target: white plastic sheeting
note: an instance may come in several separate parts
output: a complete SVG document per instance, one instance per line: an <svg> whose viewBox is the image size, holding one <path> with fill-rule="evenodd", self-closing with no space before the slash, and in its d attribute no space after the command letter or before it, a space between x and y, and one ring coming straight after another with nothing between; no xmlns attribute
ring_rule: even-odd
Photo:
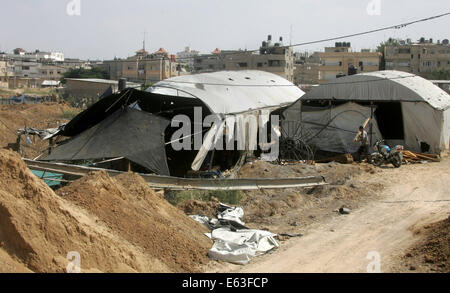
<svg viewBox="0 0 450 293"><path fill-rule="evenodd" d="M280 246L274 237L277 235L268 231L251 229L246 228L242 219L244 212L241 207L231 207L220 203L217 215L218 219L210 219L208 216L194 215L189 216L193 219L209 228L213 232L204 234L215 242L207 254L214 260L220 260L242 265L246 264L253 258Z"/></svg>
<svg viewBox="0 0 450 293"><path fill-rule="evenodd" d="M279 246L277 242L274 238L277 235L268 231L248 229L250 230L241 230L231 231L230 228L219 228L211 231L211 238L214 242L213 247L209 250L208 254L212 259L225 261L237 264L245 265L253 258L263 254Z"/></svg>
<svg viewBox="0 0 450 293"><path fill-rule="evenodd" d="M165 95L179 96L191 98L198 98L208 106L212 113L223 114L239 113L269 107L278 107L292 103L304 95L304 92L287 80L275 74L263 71L251 70L245 70L241 71L224 71L180 76L171 78L159 82L146 90L153 93Z"/></svg>
<svg viewBox="0 0 450 293"><path fill-rule="evenodd" d="M233 208L229 208L223 211L218 213L217 217L219 220L223 220L232 221L240 224L241 225L245 225L245 223L241 220L244 215L244 212L242 208L240 207L235 207Z"/></svg>

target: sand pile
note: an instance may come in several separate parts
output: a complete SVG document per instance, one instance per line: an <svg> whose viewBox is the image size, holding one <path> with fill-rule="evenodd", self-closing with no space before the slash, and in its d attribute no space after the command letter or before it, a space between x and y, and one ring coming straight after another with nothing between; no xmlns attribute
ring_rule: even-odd
<svg viewBox="0 0 450 293"><path fill-rule="evenodd" d="M81 272L164 272L197 271L197 264L208 261L206 254L211 244L203 234L204 228L173 207L147 187L140 177L129 174L113 179L109 178L105 173L94 174L78 181L60 191L66 199L59 197L43 182L32 174L16 153L0 149L0 246L10 257L35 272L64 272L68 263L67 252L76 251L81 254Z"/></svg>
<svg viewBox="0 0 450 293"><path fill-rule="evenodd" d="M207 252L211 245L210 240L202 234L207 232L205 228L189 218L181 211L173 206L152 190L140 176L130 173L117 176L111 179L106 172L95 172L59 190L58 194L90 212L122 238L143 248L144 252L166 264L172 272L185 272L195 271L198 264L203 264L207 262Z"/></svg>
<svg viewBox="0 0 450 293"><path fill-rule="evenodd" d="M432 272L450 273L450 215L449 217L441 221L430 224L417 229L413 232L418 236L422 238L412 247L408 249L402 259L402 264L407 271Z"/></svg>

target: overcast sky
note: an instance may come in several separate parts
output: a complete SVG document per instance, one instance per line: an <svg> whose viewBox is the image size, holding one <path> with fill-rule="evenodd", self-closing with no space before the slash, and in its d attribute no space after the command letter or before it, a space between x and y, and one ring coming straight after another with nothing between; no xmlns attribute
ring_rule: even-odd
<svg viewBox="0 0 450 293"><path fill-rule="evenodd" d="M146 49L152 53L162 46L171 53L176 53L188 46L203 53L209 53L217 47L223 49L257 49L269 33L276 39L283 35L286 44L290 43L290 27L292 26L292 43L298 43L353 33L401 23L450 11L450 0L291 0L166 0L162 1L138 0L1 0L0 50L9 52L16 47L21 47L28 51L37 49L63 51L67 57L91 59L106 59L131 56L134 52L142 47L143 32L146 31ZM450 15L430 22L416 24L400 30L393 30L342 40L351 42L354 49L373 48L388 37L418 39L422 36L436 40L450 38ZM320 51L323 47L335 45L331 42L295 48L295 51ZM67 5L77 1L81 3L80 15L67 15ZM377 6L371 6L371 16L367 11L368 3L381 2L380 15L376 15L378 11ZM77 13L76 7L72 6L72 14Z"/></svg>

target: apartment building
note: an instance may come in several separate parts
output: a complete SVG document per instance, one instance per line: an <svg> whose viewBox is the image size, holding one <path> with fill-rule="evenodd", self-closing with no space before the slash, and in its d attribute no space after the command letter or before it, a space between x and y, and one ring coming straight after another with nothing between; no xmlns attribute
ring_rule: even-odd
<svg viewBox="0 0 450 293"><path fill-rule="evenodd" d="M8 78L14 75L14 72L13 63L7 59L0 56L0 81L7 82Z"/></svg>
<svg viewBox="0 0 450 293"><path fill-rule="evenodd" d="M385 66L387 70L398 70L420 75L424 77L429 77L432 72L443 70L450 70L450 47L448 39L434 43L432 39L427 40L423 38L421 38L418 43L412 43L410 39L405 41L401 40L398 44L389 45L385 47Z"/></svg>
<svg viewBox="0 0 450 293"><path fill-rule="evenodd" d="M324 52L319 52L318 55L320 59L319 76L320 76L319 83L326 83L327 81L335 78L341 76L359 73L376 71L380 70L380 66L382 54L379 52L373 52L368 49L364 49L359 52L353 52L350 42L337 42L334 47L326 47Z"/></svg>
<svg viewBox="0 0 450 293"><path fill-rule="evenodd" d="M65 58L63 53L59 52L44 52L37 50L33 52L28 52L21 48L14 49L12 54L4 53L0 53L0 68L2 63L7 62L9 74L5 77L4 70L0 69L0 75L3 80L16 79L9 83L13 87L30 84L34 86L38 86L45 80L58 81L66 71L72 68L90 68L89 62L77 59L71 59ZM26 80L28 81L24 83L19 83L17 79Z"/></svg>
<svg viewBox="0 0 450 293"><path fill-rule="evenodd" d="M280 38L279 42L273 44L271 35L269 35L267 41L263 41L261 46L259 52L252 52L240 50L234 51L223 51L217 48L210 54L197 56L194 60L194 71L198 73L201 72L211 72L225 70L259 70L271 72L281 76L292 82L294 74L294 66L293 51L292 47L285 47L282 42L282 38Z"/></svg>
<svg viewBox="0 0 450 293"><path fill-rule="evenodd" d="M176 54L178 60L188 66L188 68L193 69L195 57L199 55L200 53L199 51L193 50L188 46L189 47L185 47L185 50Z"/></svg>
<svg viewBox="0 0 450 293"><path fill-rule="evenodd" d="M320 59L317 52L311 54L307 52L302 53L296 52L294 55L294 84L298 85L302 87L309 87L318 84L320 78L319 73L320 63Z"/></svg>
<svg viewBox="0 0 450 293"><path fill-rule="evenodd" d="M183 65L177 62L175 55L171 55L163 48L161 48L154 53L150 54L144 49L137 51L135 55L126 59L117 59L105 61L98 66L108 73L110 79L117 80L121 78L125 78L129 81L145 84L158 82L158 81L187 73L182 69Z"/></svg>

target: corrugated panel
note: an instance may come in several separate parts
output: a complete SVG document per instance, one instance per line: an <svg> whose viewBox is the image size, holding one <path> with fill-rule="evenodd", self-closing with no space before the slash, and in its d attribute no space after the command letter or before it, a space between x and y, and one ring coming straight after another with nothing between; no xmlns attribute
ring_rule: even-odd
<svg viewBox="0 0 450 293"><path fill-rule="evenodd" d="M201 100L215 113L226 114L244 112L262 108L286 105L294 102L304 95L303 91L293 84L280 76L267 72L251 70L243 71L226 71L179 76L158 82L147 90L153 93L178 96L197 98Z"/></svg>

